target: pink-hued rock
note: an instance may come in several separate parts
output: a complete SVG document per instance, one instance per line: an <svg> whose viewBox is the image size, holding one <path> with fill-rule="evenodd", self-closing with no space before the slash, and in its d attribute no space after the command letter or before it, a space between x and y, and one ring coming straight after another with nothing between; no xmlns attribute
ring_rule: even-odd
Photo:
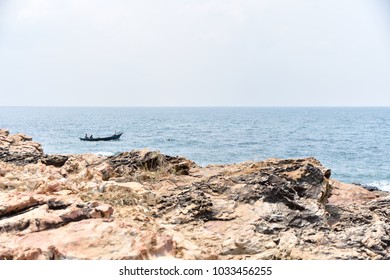
<svg viewBox="0 0 390 280"><path fill-rule="evenodd" d="M330 181L332 188L332 194L329 199L329 202L334 205L342 205L359 204L368 202L386 194L384 192L376 191L369 191L362 187L354 184L348 184L340 182L336 180L332 180Z"/></svg>
<svg viewBox="0 0 390 280"><path fill-rule="evenodd" d="M42 231L20 236L15 236L11 238L4 235L0 236L0 258L17 259L146 259L166 257L173 257L175 250L175 245L170 237L156 233L149 233L127 224L114 222L108 222L101 219L94 219L90 220L83 220L76 223L70 223L64 226L48 231ZM7 242L7 249L3 249L3 242Z"/></svg>
<svg viewBox="0 0 390 280"><path fill-rule="evenodd" d="M26 193L12 192L0 192L0 202L1 200L0 209L0 218L1 216L14 214L13 213L22 211L31 207L39 205L39 201L37 199L30 195Z"/></svg>
<svg viewBox="0 0 390 280"><path fill-rule="evenodd" d="M6 137L10 134L9 131L9 130L4 129L0 128L0 137Z"/></svg>
<svg viewBox="0 0 390 280"><path fill-rule="evenodd" d="M357 185L347 184L330 179L330 171L314 158L296 159L270 159L265 161L201 167L189 160L179 157L172 157L147 150L126 152L110 157L102 157L95 155L44 155L39 144L22 135L11 135L5 130L0 130L0 259L145 259L168 258L191 259L390 259L390 193L378 191L369 191Z"/></svg>
<svg viewBox="0 0 390 280"><path fill-rule="evenodd" d="M0 129L0 160L5 162L9 162L20 165L24 165L30 163L36 163L44 155L42 147L39 143L32 141L32 137L27 136L23 134L15 134L11 135L7 130Z"/></svg>
<svg viewBox="0 0 390 280"><path fill-rule="evenodd" d="M113 208L109 205L104 204L100 202L90 203L84 203L76 197L63 196L29 195L12 192L10 193L1 193L0 198L3 202L0 211L0 232L7 233L16 233L20 232L24 234L56 228L72 222L93 218L110 218L113 213Z"/></svg>

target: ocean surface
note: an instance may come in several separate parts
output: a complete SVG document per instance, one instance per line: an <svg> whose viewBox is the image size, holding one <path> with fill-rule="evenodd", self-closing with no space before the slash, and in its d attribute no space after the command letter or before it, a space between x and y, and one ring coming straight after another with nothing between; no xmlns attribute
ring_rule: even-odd
<svg viewBox="0 0 390 280"><path fill-rule="evenodd" d="M9 129L11 133L24 133L33 137L35 141L42 143L45 152L65 154L80 153L93 153L101 155L111 155L119 152L145 148L171 155L182 155L196 162L200 165L234 163L251 160L260 161L271 157L288 158L315 157L325 166L332 170L332 177L345 182L356 183L378 187L384 190L390 191L390 108L246 108L242 107L224 108L146 108L132 107L128 108L54 107L0 107L0 127ZM116 130L125 132L119 141L101 142L80 142L79 137L92 134L96 137L112 135Z"/></svg>

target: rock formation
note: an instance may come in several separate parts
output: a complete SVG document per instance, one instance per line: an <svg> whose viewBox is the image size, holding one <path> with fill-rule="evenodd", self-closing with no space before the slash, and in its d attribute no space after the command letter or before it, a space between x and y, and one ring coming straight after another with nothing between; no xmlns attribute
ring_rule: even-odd
<svg viewBox="0 0 390 280"><path fill-rule="evenodd" d="M2 161L22 165L20 164L36 163L43 155L43 150L40 144L31 140L33 139L23 134L18 134L10 135L8 130L0 129L0 157Z"/></svg>
<svg viewBox="0 0 390 280"><path fill-rule="evenodd" d="M24 135L10 135L6 130L0 130L0 259L144 259L167 258L192 259L390 259L390 193L378 191L369 191L358 185L346 184L330 179L332 173L314 158L298 159L271 159L260 162L247 162L229 165L212 165L201 167L183 157L173 157L150 151L132 151L109 157L102 157L94 155L45 155L40 145Z"/></svg>

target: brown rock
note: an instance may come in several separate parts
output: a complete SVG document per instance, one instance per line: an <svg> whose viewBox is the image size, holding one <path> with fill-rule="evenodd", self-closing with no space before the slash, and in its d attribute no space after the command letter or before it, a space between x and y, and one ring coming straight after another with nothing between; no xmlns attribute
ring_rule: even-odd
<svg viewBox="0 0 390 280"><path fill-rule="evenodd" d="M37 163L40 158L44 155L43 150L40 144L32 141L32 137L27 136L23 134L18 134L10 135L8 131L3 130L0 134L0 161L8 162L13 163L19 165L23 165L31 163Z"/></svg>
<svg viewBox="0 0 390 280"><path fill-rule="evenodd" d="M5 129L1 129L0 127L0 138L2 136L6 137L9 136L9 131Z"/></svg>
<svg viewBox="0 0 390 280"><path fill-rule="evenodd" d="M65 164L69 157L64 155L46 155L42 158L41 162L46 165L51 165L57 167L61 167Z"/></svg>
<svg viewBox="0 0 390 280"><path fill-rule="evenodd" d="M166 257L171 257L175 251L175 245L171 238L165 235L142 232L134 227L124 224L120 224L113 222L107 223L100 219L95 219L91 220L85 220L75 223L70 223L62 227L47 231L40 231L18 237L16 235L13 240L5 239L0 235L0 255L9 259L146 259ZM8 240L7 245L7 249L2 248L5 240Z"/></svg>
<svg viewBox="0 0 390 280"><path fill-rule="evenodd" d="M355 203L355 204L359 203L359 204L368 202L379 197L384 195L384 192L376 191L369 191L359 185L342 183L336 180L331 179L330 183L332 187L332 194L329 199L329 203L333 205L347 205Z"/></svg>
<svg viewBox="0 0 390 280"><path fill-rule="evenodd" d="M43 156L39 153L40 145L21 135L11 137L6 131L0 130L0 259L142 259L165 258L200 259L390 259L390 196L386 192L368 191L359 186L343 183L330 179L330 171L313 158L299 159L271 159L261 162L246 162L238 164L201 167L181 157L172 157L149 151L131 151L111 157L101 157L94 155L70 155L66 158Z"/></svg>
<svg viewBox="0 0 390 280"><path fill-rule="evenodd" d="M107 181L114 175L114 171L112 167L107 163L105 162L103 163L94 169L99 173L100 173L101 178L103 181Z"/></svg>
<svg viewBox="0 0 390 280"><path fill-rule="evenodd" d="M139 150L141 151L133 150L135 151L120 153L119 155L108 157L108 161L113 168L116 176L134 176L135 173L150 172L170 173L174 173L177 175L188 175L190 167L195 165L193 162L181 157L173 157L162 154L158 152L146 150Z"/></svg>
<svg viewBox="0 0 390 280"><path fill-rule="evenodd" d="M106 204L101 204L103 205L100 205L95 208L96 212L100 214L100 218L106 218L106 219L111 217L114 211L114 210L111 206Z"/></svg>

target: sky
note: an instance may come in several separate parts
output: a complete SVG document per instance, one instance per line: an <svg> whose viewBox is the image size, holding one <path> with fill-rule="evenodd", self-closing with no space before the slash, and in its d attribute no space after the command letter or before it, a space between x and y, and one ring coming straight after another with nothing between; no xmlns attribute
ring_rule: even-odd
<svg viewBox="0 0 390 280"><path fill-rule="evenodd" d="M0 0L0 106L390 106L390 5L388 0L144 0Z"/></svg>

